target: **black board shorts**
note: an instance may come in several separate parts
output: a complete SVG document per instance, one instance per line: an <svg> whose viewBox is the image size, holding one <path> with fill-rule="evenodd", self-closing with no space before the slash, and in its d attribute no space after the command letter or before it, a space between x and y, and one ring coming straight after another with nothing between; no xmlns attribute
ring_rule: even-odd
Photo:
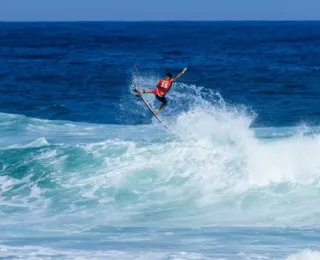
<svg viewBox="0 0 320 260"><path fill-rule="evenodd" d="M157 99L158 100L164 104L167 104L167 99L165 97L161 97L156 94L155 95Z"/></svg>

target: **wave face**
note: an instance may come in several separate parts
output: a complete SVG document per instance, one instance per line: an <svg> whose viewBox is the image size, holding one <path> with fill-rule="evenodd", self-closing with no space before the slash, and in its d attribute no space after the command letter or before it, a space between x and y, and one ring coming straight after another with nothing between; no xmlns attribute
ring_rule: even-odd
<svg viewBox="0 0 320 260"><path fill-rule="evenodd" d="M0 34L0 244L0 259L57 260L109 259L120 260L194 260L319 259L320 126L319 85L320 71L319 22L120 22L90 23L1 23ZM185 65L190 68L168 94L169 105L159 114L168 126L168 131L153 118L142 102L130 92L134 84L140 88L149 89L168 71L177 74ZM159 104L152 95L145 95L148 101L155 109ZM132 64L138 64L142 77L133 74Z"/></svg>
<svg viewBox="0 0 320 260"><path fill-rule="evenodd" d="M179 110L179 104L171 104L161 115L169 125L171 130L167 131L155 121L150 125L130 126L76 123L35 119L11 114L1 114L0 121L4 129L1 146L1 179L0 200L2 220L1 225L19 223L53 223L61 225L75 223L86 226L99 225L135 226L144 227L159 226L167 227L236 226L308 226L317 225L319 213L318 204L320 165L320 140L319 129L302 126L294 128L250 128L255 115L246 108L227 105L218 93L178 83L172 91L171 96L180 95L181 105L188 108L183 111ZM138 79L141 86L152 84L153 78ZM134 103L138 110L144 108L137 98ZM155 106L154 97L150 95L146 98Z"/></svg>

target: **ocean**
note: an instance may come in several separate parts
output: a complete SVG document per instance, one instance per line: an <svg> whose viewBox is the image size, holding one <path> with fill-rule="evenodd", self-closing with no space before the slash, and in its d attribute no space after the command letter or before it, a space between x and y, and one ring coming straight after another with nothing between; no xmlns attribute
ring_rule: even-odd
<svg viewBox="0 0 320 260"><path fill-rule="evenodd" d="M320 21L286 22L70 22L0 23L0 259L60 260L69 259L134 259L145 260L256 259L319 260L320 254ZM153 89L158 81L168 72L178 74L186 66L189 70L174 84L167 96L168 104L159 115L169 128L163 127L131 90L135 84L142 89ZM144 95L154 109L160 105L153 95Z"/></svg>

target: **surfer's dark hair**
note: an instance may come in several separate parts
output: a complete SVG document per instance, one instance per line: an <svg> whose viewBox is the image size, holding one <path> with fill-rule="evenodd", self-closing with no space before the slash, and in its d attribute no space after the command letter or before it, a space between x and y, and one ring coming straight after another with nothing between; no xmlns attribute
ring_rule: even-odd
<svg viewBox="0 0 320 260"><path fill-rule="evenodd" d="M166 74L167 77L172 78L173 76L173 74L169 72Z"/></svg>

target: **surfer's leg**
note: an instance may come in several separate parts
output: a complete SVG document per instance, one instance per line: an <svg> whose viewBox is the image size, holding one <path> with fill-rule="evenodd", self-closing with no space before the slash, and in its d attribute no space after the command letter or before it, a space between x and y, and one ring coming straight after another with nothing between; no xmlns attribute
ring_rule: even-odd
<svg viewBox="0 0 320 260"><path fill-rule="evenodd" d="M155 111L156 116L157 114L168 104L164 103L156 110Z"/></svg>
<svg viewBox="0 0 320 260"><path fill-rule="evenodd" d="M141 90L135 87L132 89L132 91L140 93L153 93L153 90Z"/></svg>
<svg viewBox="0 0 320 260"><path fill-rule="evenodd" d="M167 104L167 99L164 97L159 97L157 94L156 97L160 102L162 102L161 106L155 111L156 116Z"/></svg>
<svg viewBox="0 0 320 260"><path fill-rule="evenodd" d="M155 92L152 90L143 90L142 93L153 94Z"/></svg>
<svg viewBox="0 0 320 260"><path fill-rule="evenodd" d="M136 88L133 89L134 92L138 92L140 95L145 93L150 94L155 92L152 90L140 90Z"/></svg>

